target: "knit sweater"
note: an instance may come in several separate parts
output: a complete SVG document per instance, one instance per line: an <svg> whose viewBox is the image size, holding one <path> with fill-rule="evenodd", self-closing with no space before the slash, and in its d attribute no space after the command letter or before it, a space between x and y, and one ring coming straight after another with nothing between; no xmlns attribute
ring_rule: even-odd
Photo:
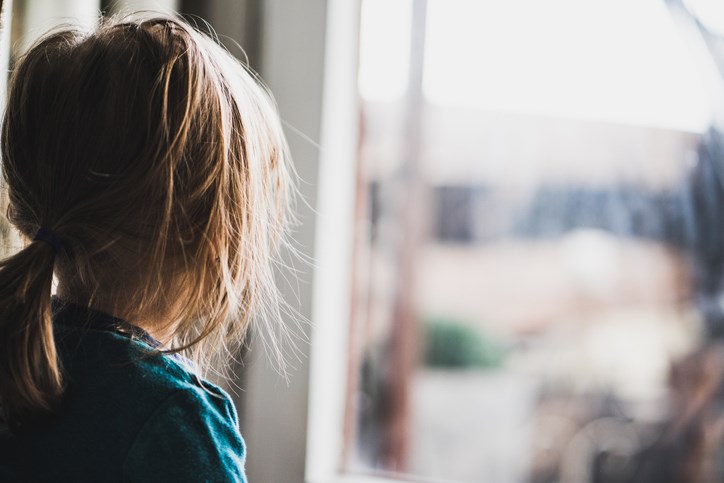
<svg viewBox="0 0 724 483"><path fill-rule="evenodd" d="M0 430L0 481L81 482L246 482L244 474L245 446L238 430L237 416L231 399L221 388L199 378L181 357L162 354L154 348L159 344L142 330L114 317L54 299L53 307L56 341L67 387L57 411L40 422L14 433Z"/></svg>

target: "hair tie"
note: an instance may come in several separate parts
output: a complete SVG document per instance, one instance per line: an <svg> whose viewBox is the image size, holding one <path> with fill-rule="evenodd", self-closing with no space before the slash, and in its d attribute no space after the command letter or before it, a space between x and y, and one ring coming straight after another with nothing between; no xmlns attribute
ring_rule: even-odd
<svg viewBox="0 0 724 483"><path fill-rule="evenodd" d="M56 233L49 229L44 227L40 227L32 241L40 241L45 242L49 244L54 248L55 255L64 250L64 245L61 239L57 235Z"/></svg>

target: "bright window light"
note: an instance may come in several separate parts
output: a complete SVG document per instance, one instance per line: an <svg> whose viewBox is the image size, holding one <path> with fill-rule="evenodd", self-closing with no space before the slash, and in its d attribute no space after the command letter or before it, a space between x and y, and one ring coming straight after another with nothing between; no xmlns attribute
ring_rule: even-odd
<svg viewBox="0 0 724 483"><path fill-rule="evenodd" d="M720 0L685 0L686 5L690 8L699 19L707 28L721 36L724 36L724 3Z"/></svg>
<svg viewBox="0 0 724 483"><path fill-rule="evenodd" d="M660 0L471 0L429 0L424 90L428 100L435 104L587 119L701 132L711 119L710 105L699 70L678 31L664 2Z"/></svg>
<svg viewBox="0 0 724 483"><path fill-rule="evenodd" d="M394 101L401 98L407 88L410 50L411 0L367 0L362 3L360 42L359 91L363 98L369 101Z"/></svg>

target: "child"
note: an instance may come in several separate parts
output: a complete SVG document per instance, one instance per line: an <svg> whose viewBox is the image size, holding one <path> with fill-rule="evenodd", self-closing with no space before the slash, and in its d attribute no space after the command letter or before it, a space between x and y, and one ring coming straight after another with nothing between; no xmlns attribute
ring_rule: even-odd
<svg viewBox="0 0 724 483"><path fill-rule="evenodd" d="M287 148L273 102L255 78L214 41L173 16L135 15L105 20L90 34L66 28L47 35L26 53L13 73L2 133L2 167L9 201L8 218L30 242L21 251L0 263L0 429L0 481L100 481L244 481L245 450L232 401L223 390L197 377L193 362L207 369L216 356L237 348L251 320L270 321L278 314L279 298L271 271L286 224L289 180ZM55 275L58 296L50 297Z"/></svg>

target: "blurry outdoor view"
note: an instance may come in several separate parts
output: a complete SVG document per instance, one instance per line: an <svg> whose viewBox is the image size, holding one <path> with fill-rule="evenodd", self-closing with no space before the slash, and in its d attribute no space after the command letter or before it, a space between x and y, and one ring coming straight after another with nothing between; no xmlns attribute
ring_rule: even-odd
<svg viewBox="0 0 724 483"><path fill-rule="evenodd" d="M423 481L573 483L724 481L724 184L724 132L721 127L724 10L717 1L605 0L362 0L359 84L362 116L359 154L350 374L344 467L349 472Z"/></svg>

